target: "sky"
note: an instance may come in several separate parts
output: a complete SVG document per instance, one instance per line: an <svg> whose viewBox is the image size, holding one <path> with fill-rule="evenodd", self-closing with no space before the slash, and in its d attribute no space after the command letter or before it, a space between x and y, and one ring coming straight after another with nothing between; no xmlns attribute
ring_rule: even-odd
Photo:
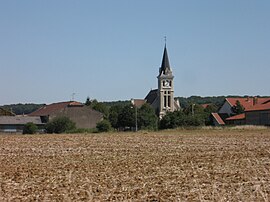
<svg viewBox="0 0 270 202"><path fill-rule="evenodd" d="M170 0L166 1L156 0L100 0L96 1L88 0L23 0L0 0L0 105L20 103L51 103L71 100L74 92L74 99L83 103L88 96L99 101L107 101L128 100L132 98L144 98L149 90L157 88L157 77L162 58L164 46L164 35L167 39L167 48L171 66L174 76L175 96L188 97L193 95L204 96L235 95L270 95L270 87L269 83L270 73L270 0Z"/></svg>

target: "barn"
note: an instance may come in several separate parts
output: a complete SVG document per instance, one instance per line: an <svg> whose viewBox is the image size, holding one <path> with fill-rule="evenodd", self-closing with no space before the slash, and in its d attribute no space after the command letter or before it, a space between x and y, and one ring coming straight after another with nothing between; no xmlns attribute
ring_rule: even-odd
<svg viewBox="0 0 270 202"><path fill-rule="evenodd" d="M95 128L97 123L103 119L103 114L95 110L90 107L83 104L79 102L73 101L69 101L65 102L62 102L46 105L28 115L31 116L39 116L41 119L43 123L45 123L52 119L56 117L66 117L70 118L73 122L75 122L77 128Z"/></svg>

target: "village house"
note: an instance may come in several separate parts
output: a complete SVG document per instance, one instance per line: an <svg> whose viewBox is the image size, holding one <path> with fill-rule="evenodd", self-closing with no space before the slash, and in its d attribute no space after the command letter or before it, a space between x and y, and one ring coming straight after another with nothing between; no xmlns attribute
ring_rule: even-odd
<svg viewBox="0 0 270 202"><path fill-rule="evenodd" d="M218 113L212 113L212 115L213 121L215 126L221 126L226 124L231 125L270 125L270 98L252 97L248 97L242 98L233 97L235 98L226 98L224 103L219 110ZM235 114L234 110L233 112L233 108L234 106L235 108L237 100L244 108L244 113L240 114Z"/></svg>
<svg viewBox="0 0 270 202"><path fill-rule="evenodd" d="M263 103L259 105L257 105L252 108L246 110L245 113L245 121L247 125L265 125L270 126L270 98L269 101Z"/></svg>
<svg viewBox="0 0 270 202"><path fill-rule="evenodd" d="M0 132L15 133L22 133L23 131L24 126L28 123L31 122L37 125L39 131L42 131L44 126L44 125L41 121L40 117L34 117L22 116L18 116L12 112L8 110L1 107L0 108Z"/></svg>
<svg viewBox="0 0 270 202"><path fill-rule="evenodd" d="M28 115L31 116L39 116L41 119L43 123L47 123L50 120L56 117L67 117L71 119L76 125L77 128L95 128L97 123L103 119L103 114L95 110L94 110L90 107L83 104L79 102L73 101L69 101L67 102L63 102L55 103L48 105L46 105Z"/></svg>
<svg viewBox="0 0 270 202"><path fill-rule="evenodd" d="M44 123L42 123L41 118L38 116L33 116L31 117L27 116L20 115L16 116L0 116L0 132L15 133L22 133L25 125L30 122L35 124L38 128L38 132L42 132L44 128Z"/></svg>

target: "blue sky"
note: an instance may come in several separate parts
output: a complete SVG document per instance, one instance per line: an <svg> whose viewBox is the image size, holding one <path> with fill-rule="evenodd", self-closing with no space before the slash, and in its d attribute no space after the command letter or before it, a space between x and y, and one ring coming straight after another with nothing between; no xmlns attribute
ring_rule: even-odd
<svg viewBox="0 0 270 202"><path fill-rule="evenodd" d="M166 1L154 0L116 0L112 1L106 0L93 1L87 0L49 0L45 1L37 0L17 0L7 1L1 0L0 5L0 104L23 103L49 103L70 100L72 93L76 93L75 100L85 102L87 95L100 101L127 100L133 98L144 98L150 89L157 88L157 81L156 77L161 63L164 45L164 36L167 35L167 45L170 62L175 78L175 96L189 96L193 95L206 96L231 95L270 95L269 77L270 73L270 0L223 0L170 0Z"/></svg>

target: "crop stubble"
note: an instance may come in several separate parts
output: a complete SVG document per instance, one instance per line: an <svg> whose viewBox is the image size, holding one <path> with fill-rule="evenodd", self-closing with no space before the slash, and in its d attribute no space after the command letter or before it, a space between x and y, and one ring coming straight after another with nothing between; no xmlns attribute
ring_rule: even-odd
<svg viewBox="0 0 270 202"><path fill-rule="evenodd" d="M269 201L270 197L270 130L179 130L172 131L145 133L124 133L73 135L0 135L0 201L131 201L189 201L193 200L200 201Z"/></svg>

